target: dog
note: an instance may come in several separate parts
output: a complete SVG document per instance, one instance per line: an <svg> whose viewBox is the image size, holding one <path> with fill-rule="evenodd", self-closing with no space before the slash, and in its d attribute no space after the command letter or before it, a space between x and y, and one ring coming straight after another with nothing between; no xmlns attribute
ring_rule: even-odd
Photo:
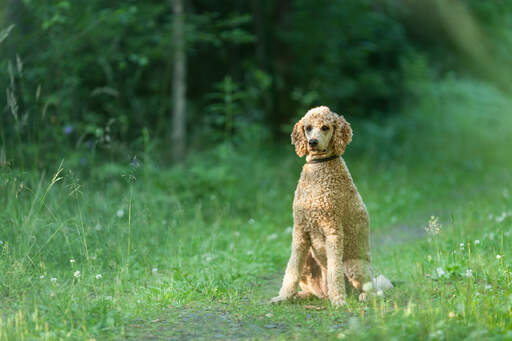
<svg viewBox="0 0 512 341"><path fill-rule="evenodd" d="M333 112L326 105L310 109L295 125L290 138L299 157L307 156L295 193L293 205L293 218L294 222L291 253L286 269L279 295L271 299L272 304L296 298L304 298L313 295L320 298L328 298L333 305L342 306L346 304L346 285L352 286L359 294L359 300L365 300L370 291L387 289L393 286L383 275L374 280L371 265L369 233L369 215L366 207L341 156L352 139L352 130L350 124L341 116ZM303 291L298 292L298 284Z"/></svg>

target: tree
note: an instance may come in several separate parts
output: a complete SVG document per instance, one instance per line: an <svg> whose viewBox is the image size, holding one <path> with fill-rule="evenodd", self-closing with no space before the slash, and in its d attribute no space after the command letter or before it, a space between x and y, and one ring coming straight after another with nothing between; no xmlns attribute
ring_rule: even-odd
<svg viewBox="0 0 512 341"><path fill-rule="evenodd" d="M173 29L174 56L172 90L173 94L172 99L173 103L172 124L172 155L175 162L181 161L185 154L186 128L186 56L185 45L184 26L185 22L184 13L183 0L171 0L174 14Z"/></svg>

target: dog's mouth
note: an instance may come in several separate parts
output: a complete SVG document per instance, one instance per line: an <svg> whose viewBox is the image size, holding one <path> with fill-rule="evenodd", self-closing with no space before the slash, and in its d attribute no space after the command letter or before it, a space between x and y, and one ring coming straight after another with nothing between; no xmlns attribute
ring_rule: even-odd
<svg viewBox="0 0 512 341"><path fill-rule="evenodd" d="M311 147L311 152L320 153L324 153L328 150L326 149L321 149L317 147Z"/></svg>

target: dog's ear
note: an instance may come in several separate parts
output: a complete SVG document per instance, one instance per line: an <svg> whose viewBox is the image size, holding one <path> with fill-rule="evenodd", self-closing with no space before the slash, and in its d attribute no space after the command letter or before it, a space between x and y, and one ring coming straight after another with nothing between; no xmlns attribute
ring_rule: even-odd
<svg viewBox="0 0 512 341"><path fill-rule="evenodd" d="M351 142L352 138L352 130L349 123L346 121L342 115L337 115L338 117L336 121L336 125L335 130L333 136L333 145L334 151L336 155L342 155L344 152L347 145Z"/></svg>
<svg viewBox="0 0 512 341"><path fill-rule="evenodd" d="M294 126L291 136L291 143L295 146L295 150L298 156L302 157L307 154L307 143L304 131L303 119L300 119Z"/></svg>

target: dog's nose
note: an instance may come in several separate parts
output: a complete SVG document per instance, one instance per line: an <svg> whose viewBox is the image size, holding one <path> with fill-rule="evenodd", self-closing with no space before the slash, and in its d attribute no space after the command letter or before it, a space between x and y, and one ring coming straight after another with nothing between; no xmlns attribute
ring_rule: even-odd
<svg viewBox="0 0 512 341"><path fill-rule="evenodd" d="M310 141L309 139L309 144L311 147L315 147L318 143L318 140L316 139L311 139Z"/></svg>

